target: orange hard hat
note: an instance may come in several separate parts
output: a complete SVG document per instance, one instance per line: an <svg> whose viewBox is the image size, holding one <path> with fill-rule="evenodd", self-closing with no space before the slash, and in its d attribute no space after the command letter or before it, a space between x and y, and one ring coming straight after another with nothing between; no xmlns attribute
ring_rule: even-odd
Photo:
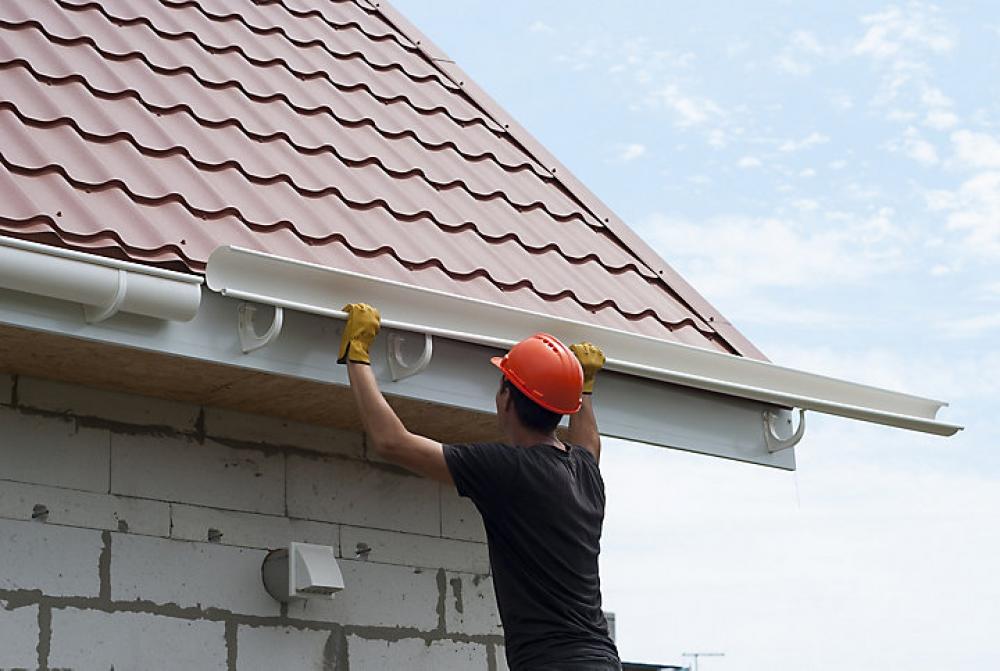
<svg viewBox="0 0 1000 671"><path fill-rule="evenodd" d="M538 333L515 345L504 357L492 357L491 362L499 368L510 382L530 399L547 410L560 414L573 414L579 411L582 403L583 375L582 367L573 352L555 337L545 333Z"/></svg>

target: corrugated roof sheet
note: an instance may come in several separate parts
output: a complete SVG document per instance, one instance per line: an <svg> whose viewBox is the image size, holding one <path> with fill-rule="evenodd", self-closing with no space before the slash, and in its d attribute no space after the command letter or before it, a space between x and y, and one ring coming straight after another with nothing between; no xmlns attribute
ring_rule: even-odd
<svg viewBox="0 0 1000 671"><path fill-rule="evenodd" d="M497 118L496 106L390 8L343 0L259 0L253 4L223 0L2 0L0 8L0 232L171 268L200 272L215 246L233 244L690 344L762 358L726 321L619 223L594 210L592 195L566 174L556 175L552 159L512 121Z"/></svg>

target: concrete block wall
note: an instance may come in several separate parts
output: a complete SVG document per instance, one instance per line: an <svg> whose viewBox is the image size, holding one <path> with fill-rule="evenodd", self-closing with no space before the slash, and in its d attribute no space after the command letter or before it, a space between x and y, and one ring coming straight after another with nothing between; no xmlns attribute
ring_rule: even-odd
<svg viewBox="0 0 1000 671"><path fill-rule="evenodd" d="M496 671L506 668L482 525L474 508L452 490L367 457L362 434L37 379L0 374L0 669L128 670L185 669L247 671L258 669ZM334 546L347 587L331 601L302 601L283 606L266 595L259 572L267 551L295 540Z"/></svg>

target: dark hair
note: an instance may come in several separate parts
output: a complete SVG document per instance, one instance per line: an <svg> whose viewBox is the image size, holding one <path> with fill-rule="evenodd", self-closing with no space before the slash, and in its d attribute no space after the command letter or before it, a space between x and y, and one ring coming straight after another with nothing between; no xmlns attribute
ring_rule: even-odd
<svg viewBox="0 0 1000 671"><path fill-rule="evenodd" d="M513 400L515 412L518 418L526 427L540 432L549 433L555 430L562 419L562 415L542 407L530 399L504 376L501 388L509 391Z"/></svg>

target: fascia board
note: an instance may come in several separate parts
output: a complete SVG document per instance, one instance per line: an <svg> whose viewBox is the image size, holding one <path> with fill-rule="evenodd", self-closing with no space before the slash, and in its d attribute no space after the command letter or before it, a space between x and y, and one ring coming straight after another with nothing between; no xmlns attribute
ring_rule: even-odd
<svg viewBox="0 0 1000 671"><path fill-rule="evenodd" d="M208 288L227 296L343 319L342 306L350 302L366 302L377 306L383 314L383 324L390 328L433 335L505 349L532 333L544 330L567 342L587 340L599 344L609 356L607 368L621 373L785 407L797 407L833 415L941 435L951 435L962 428L934 419L944 402L800 371L766 362L722 353L447 293L235 247L220 247L210 257L206 272Z"/></svg>
<svg viewBox="0 0 1000 671"><path fill-rule="evenodd" d="M268 346L245 355L241 350L237 330L239 300L206 290L196 317L188 322L164 322L130 314L120 314L102 323L85 323L75 304L45 297L0 289L0 325L115 346L159 353L178 358L220 364L246 371L250 380L260 374L340 386L348 385L347 368L336 361L342 322L306 312L287 311L280 336ZM764 412L778 412L773 427L780 440L792 435L791 413L767 404L687 388L612 371L604 372L594 398L601 435L787 470L795 470L794 449L769 452L763 428ZM413 338L386 328L372 347L372 369L386 395L493 415L499 373L488 361L503 349L436 337L430 365L422 373L394 381L391 372L387 334L403 335L403 355L408 361L419 355L423 337ZM329 407L331 415L340 411L337 407Z"/></svg>

